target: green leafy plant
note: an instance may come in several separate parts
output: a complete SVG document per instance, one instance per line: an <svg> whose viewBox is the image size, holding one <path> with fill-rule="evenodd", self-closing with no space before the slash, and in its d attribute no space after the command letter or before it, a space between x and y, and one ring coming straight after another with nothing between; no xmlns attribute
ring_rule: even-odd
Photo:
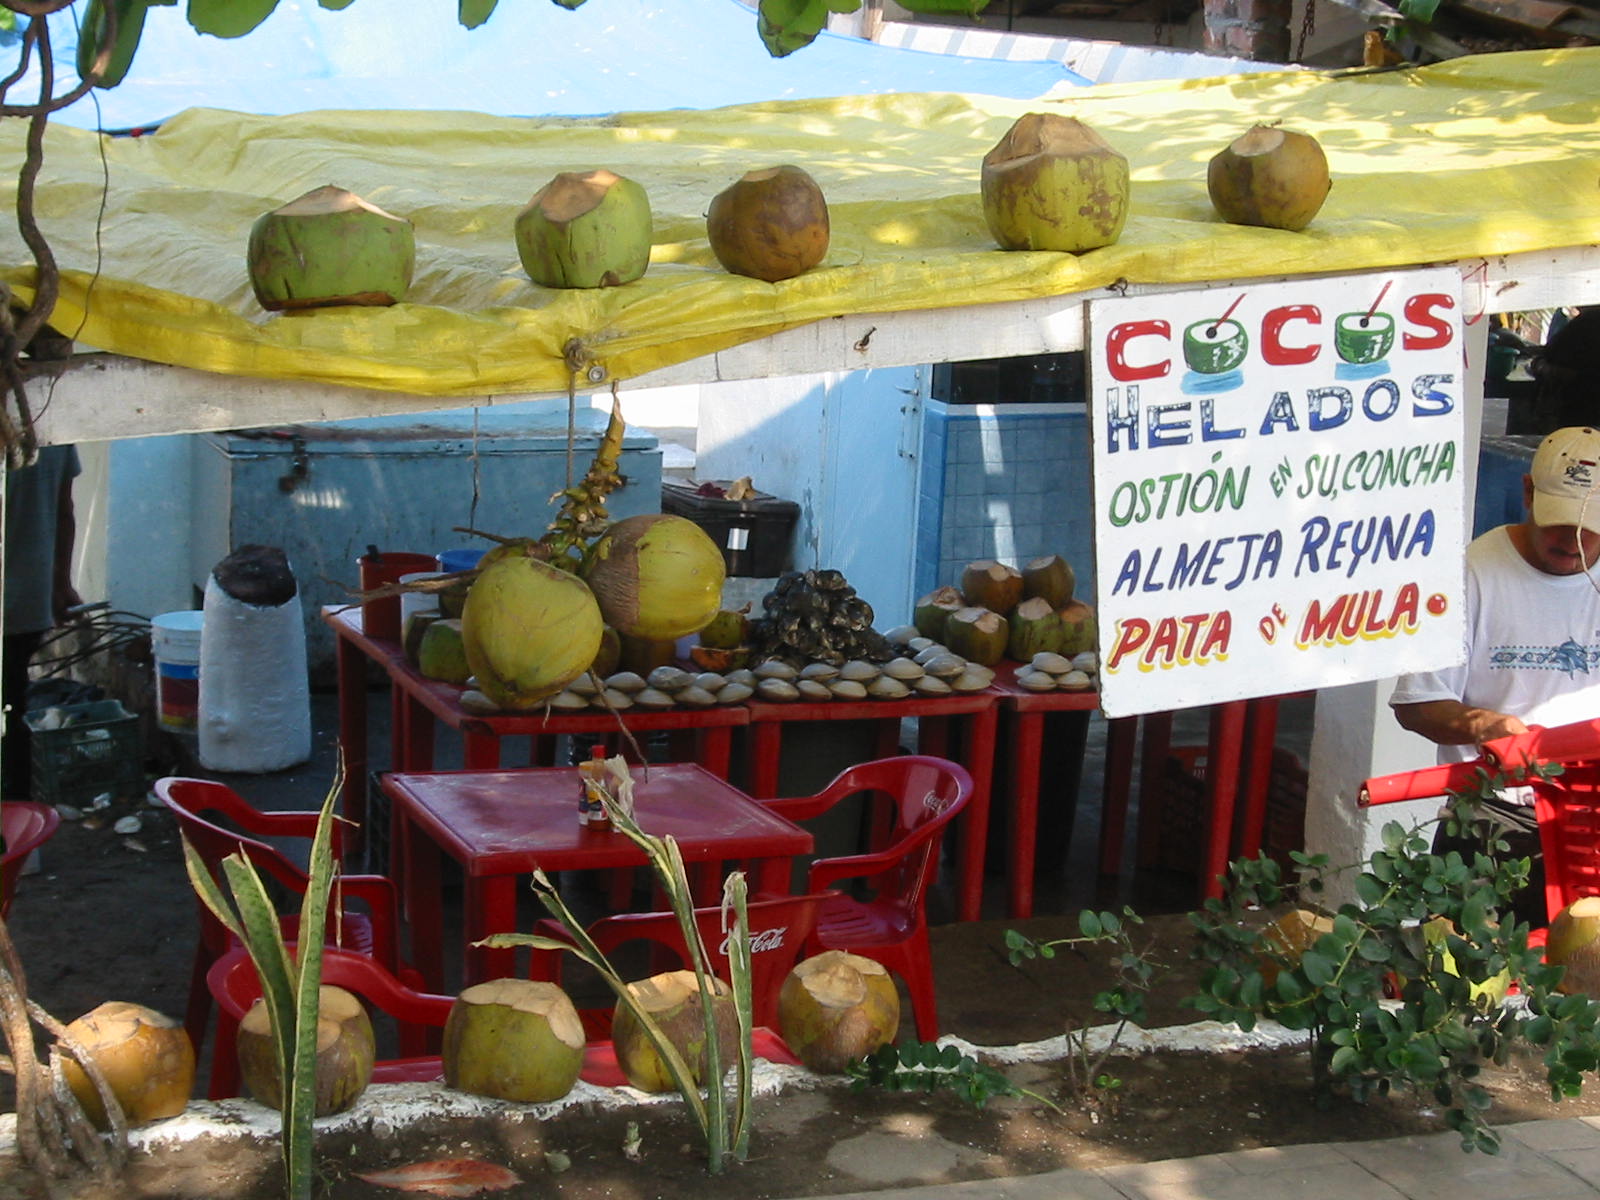
<svg viewBox="0 0 1600 1200"><path fill-rule="evenodd" d="M982 1108L994 1096L1024 1097L1039 1102L1060 1114L1061 1108L1046 1097L1016 1084L995 1067L980 1062L954 1045L912 1041L881 1047L866 1057L852 1060L845 1069L855 1091L876 1087L892 1091L948 1091L967 1103Z"/></svg>
<svg viewBox="0 0 1600 1200"><path fill-rule="evenodd" d="M330 895L339 868L332 855L333 808L344 784L342 767L323 803L310 854L307 886L300 911L297 946L292 956L283 938L278 916L259 874L241 852L222 860L232 903L213 879L200 856L185 838L183 850L190 883L205 904L245 947L254 962L268 1013L283 1083L281 1119L285 1193L289 1200L310 1200L314 1181L313 1135L316 1042L324 936Z"/></svg>
<svg viewBox="0 0 1600 1200"><path fill-rule="evenodd" d="M1067 1017L1065 1034L1068 1042L1067 1077L1070 1090L1083 1101L1098 1092L1103 1103L1122 1085L1120 1079L1104 1070L1130 1024L1140 1027L1146 1019L1145 1001L1159 964L1150 957L1149 948L1140 949L1134 945L1131 930L1144 922L1131 908L1125 906L1120 915L1109 911L1082 910L1078 915L1079 936L1038 942L1015 930L1006 930L1005 939L1009 960L1014 967L1035 959L1052 959L1060 949L1078 949L1091 945L1109 944L1114 948L1109 964L1113 972L1112 985L1094 995L1093 1010L1114 1016L1117 1021L1110 1036L1097 1052L1090 1045L1087 1026Z"/></svg>
<svg viewBox="0 0 1600 1200"><path fill-rule="evenodd" d="M748 1154L753 1072L753 1016L751 992L751 947L748 927L746 882L742 873L734 872L724 881L724 917L729 929L727 954L737 1021L737 1062L731 1102L725 1079L730 1065L722 1062L712 994L710 959L695 922L693 899L676 839L645 834L631 814L631 803L619 803L619 787L613 783L601 783L602 802L615 828L645 851L651 867L666 892L691 956L705 1024L706 1085L704 1098L688 1064L651 1015L637 1003L626 983L566 906L553 882L541 871L534 871L532 885L541 902L567 929L572 942L532 934L514 933L492 935L480 944L496 948L523 947L572 952L598 972L622 1004L626 1006L661 1057L706 1144L709 1171L719 1174L730 1157L741 1162ZM608 760L609 779L626 779L627 769L621 757Z"/></svg>
<svg viewBox="0 0 1600 1200"><path fill-rule="evenodd" d="M1186 1001L1204 1015L1249 1030L1263 1018L1310 1034L1314 1092L1323 1100L1340 1091L1360 1101L1405 1085L1432 1094L1467 1149L1495 1153L1500 1140L1485 1118L1492 1098L1478 1078L1484 1063L1504 1064L1520 1042L1540 1049L1553 1099L1580 1093L1583 1073L1600 1065L1600 1005L1582 995L1564 995L1555 990L1563 969L1543 964L1539 950L1528 946L1529 927L1509 916L1509 898L1527 882L1528 860L1506 858L1506 844L1476 812L1476 802L1527 776L1483 773L1471 791L1450 797L1449 827L1473 832L1485 847L1466 861L1460 853L1432 854L1420 830L1391 822L1381 829L1382 846L1369 857L1354 881L1355 901L1338 906L1327 929L1300 951L1275 938L1260 916L1285 908L1301 894L1325 891L1326 855L1292 854L1296 881L1291 886L1277 863L1267 857L1231 863L1225 896L1189 916L1197 935L1197 956L1207 963L1199 994ZM1519 993L1510 1004L1496 999L1510 981Z"/></svg>

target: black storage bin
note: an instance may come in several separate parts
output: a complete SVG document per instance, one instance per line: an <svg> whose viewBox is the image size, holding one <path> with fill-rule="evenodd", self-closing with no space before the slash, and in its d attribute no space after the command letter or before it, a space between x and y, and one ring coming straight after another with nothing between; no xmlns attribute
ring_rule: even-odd
<svg viewBox="0 0 1600 1200"><path fill-rule="evenodd" d="M728 577L775 577L786 569L792 532L800 511L797 503L757 492L752 498L737 501L698 495L695 485L664 480L662 487L662 511L689 519L701 527L722 550ZM726 481L712 481L723 487Z"/></svg>

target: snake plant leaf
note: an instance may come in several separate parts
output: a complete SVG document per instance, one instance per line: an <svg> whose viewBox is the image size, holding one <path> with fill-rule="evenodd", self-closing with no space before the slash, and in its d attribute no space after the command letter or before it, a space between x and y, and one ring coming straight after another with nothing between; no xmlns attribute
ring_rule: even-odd
<svg viewBox="0 0 1600 1200"><path fill-rule="evenodd" d="M277 8L278 0L187 0L187 17L191 26L201 33L223 38L237 38L249 33L259 26Z"/></svg>
<svg viewBox="0 0 1600 1200"><path fill-rule="evenodd" d="M498 0L458 0L458 22L467 29L474 29L486 22L497 7Z"/></svg>

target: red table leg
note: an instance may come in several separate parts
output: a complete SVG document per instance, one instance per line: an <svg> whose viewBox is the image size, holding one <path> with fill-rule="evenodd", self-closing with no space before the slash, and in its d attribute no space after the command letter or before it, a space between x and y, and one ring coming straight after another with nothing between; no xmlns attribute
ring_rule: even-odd
<svg viewBox="0 0 1600 1200"><path fill-rule="evenodd" d="M474 770L492 770L500 767L500 738L493 734L474 733L463 728L463 761L465 769Z"/></svg>
<svg viewBox="0 0 1600 1200"><path fill-rule="evenodd" d="M958 886L958 920L977 921L981 913L992 774L998 706L991 705L966 719L966 753L964 762L973 780L973 794L960 821L962 829Z"/></svg>
<svg viewBox="0 0 1600 1200"><path fill-rule="evenodd" d="M443 975L440 870L442 854L429 838L415 836L409 824L402 818L396 823L402 827L399 833L405 865L401 884L409 917L412 962L422 975L430 992L444 991Z"/></svg>
<svg viewBox="0 0 1600 1200"><path fill-rule="evenodd" d="M392 736L396 743L392 756L396 761L398 771L426 771L434 769L434 717L421 702L406 694L399 698L399 718Z"/></svg>
<svg viewBox="0 0 1600 1200"><path fill-rule="evenodd" d="M1166 787L1166 776L1174 718L1172 712L1146 713L1139 721L1141 732L1139 760L1140 790L1138 840L1138 863L1143 866L1153 863L1159 858L1162 829L1153 816L1162 806L1155 796Z"/></svg>
<svg viewBox="0 0 1600 1200"><path fill-rule="evenodd" d="M1128 804L1139 723L1138 717L1125 717L1108 721L1106 755L1103 780L1099 872L1102 876L1116 877L1121 870Z"/></svg>
<svg viewBox="0 0 1600 1200"><path fill-rule="evenodd" d="M1211 715L1210 740L1207 755L1207 785L1209 798L1210 822L1202 887L1202 898L1220 898L1223 889L1220 879L1226 872L1231 842L1234 809L1239 783L1239 771L1247 705L1245 701L1232 701L1213 707Z"/></svg>
<svg viewBox="0 0 1600 1200"><path fill-rule="evenodd" d="M1034 895L1034 869L1036 852L1041 749L1044 720L1041 712L1017 712L1012 714L1015 726L1011 767L1013 817L1010 840L1008 916L1014 919L1031 917Z"/></svg>
<svg viewBox="0 0 1600 1200"><path fill-rule="evenodd" d="M1248 701L1245 734L1244 779L1244 804L1240 845L1240 857L1256 857L1262 847L1278 718L1278 697L1264 697Z"/></svg>
<svg viewBox="0 0 1600 1200"><path fill-rule="evenodd" d="M366 657L360 647L345 638L337 638L336 668L339 703L339 741L345 775L341 789L340 812L354 827L346 838L345 847L347 859L359 853L367 841L365 827L368 762L367 701L365 681Z"/></svg>
<svg viewBox="0 0 1600 1200"><path fill-rule="evenodd" d="M731 728L725 726L706 729L699 732L699 764L719 778L727 780L731 767Z"/></svg>
<svg viewBox="0 0 1600 1200"><path fill-rule="evenodd" d="M773 721L756 723L751 726L751 796L760 799L777 797L777 793L781 753L782 723Z"/></svg>
<svg viewBox="0 0 1600 1200"><path fill-rule="evenodd" d="M515 969L515 950L477 947L472 944L493 933L516 932L516 875L468 877L464 888L464 985L511 976Z"/></svg>

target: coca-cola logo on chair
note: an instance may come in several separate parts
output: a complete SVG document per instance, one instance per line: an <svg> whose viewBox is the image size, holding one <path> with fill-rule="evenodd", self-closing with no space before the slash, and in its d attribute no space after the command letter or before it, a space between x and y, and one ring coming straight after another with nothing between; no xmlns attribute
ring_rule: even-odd
<svg viewBox="0 0 1600 1200"><path fill-rule="evenodd" d="M784 944L787 927L775 927L768 929L754 932L750 935L751 939L750 949L752 954L781 948ZM719 948L719 953L726 958L730 954L731 931L723 940Z"/></svg>

